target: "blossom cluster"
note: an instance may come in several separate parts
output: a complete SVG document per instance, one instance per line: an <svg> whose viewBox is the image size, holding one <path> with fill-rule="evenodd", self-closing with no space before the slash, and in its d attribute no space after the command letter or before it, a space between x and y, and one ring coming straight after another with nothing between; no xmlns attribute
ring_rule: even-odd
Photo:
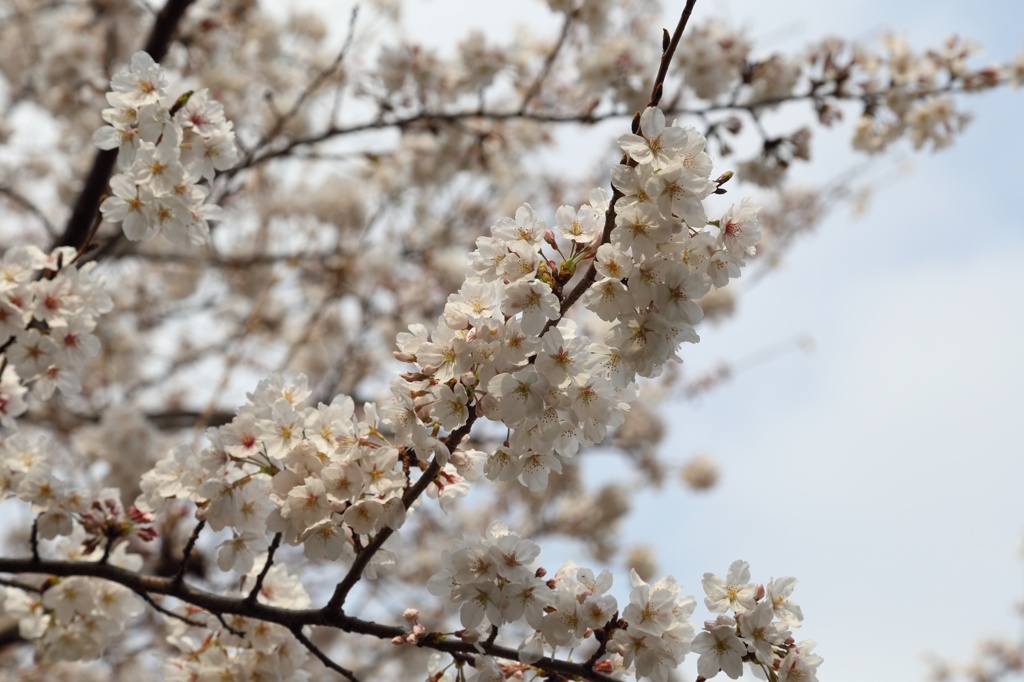
<svg viewBox="0 0 1024 682"><path fill-rule="evenodd" d="M696 301L739 275L759 238L757 207L746 201L710 222L702 202L729 178L712 179L705 138L694 128L668 125L661 110L651 107L619 141L626 160L612 170L613 195L594 189L586 205L559 207L552 231L528 204L496 223L469 257L471 271L432 328L419 324L398 335L396 359L415 366L391 382L392 400L360 407L345 394L314 406L306 377L287 380L276 374L260 382L229 423L206 430L206 445L179 445L143 475L137 506L124 509L117 490L107 489L95 499L52 477L43 442L17 434L0 443L1 491L31 504L39 538L64 536L103 563L124 552L125 538L152 539L151 516L176 499L193 503L204 526L218 533L217 566L244 576L243 583L272 560L271 539L302 548L307 558L349 564L375 540L401 529L423 489L445 509L482 474L495 481L516 480L536 492L582 447L600 442L621 421L638 391L638 377L656 377L684 342L696 342L702 311ZM619 614L609 575L567 564L550 579L530 565L540 549L500 524L492 524L485 538L468 534L446 556L446 569L428 587L460 612L464 639L479 641L485 625L525 624L532 631L518 648L522 664L537 663L545 652L599 643L594 668L665 680L691 648L693 600L670 577L648 585L634 571L630 601ZM164 233L173 241L206 239L212 209L204 205L213 174L234 162L233 128L204 91L169 101L163 71L144 53L136 53L129 71L115 77L96 144L118 150L119 173L101 210L133 240ZM305 657L287 630L238 617L198 642L177 631L169 640L183 654L168 663L167 676L295 676ZM24 589L7 594L33 639L77 638L86 642L52 655L84 659L96 656L116 630L96 621L99 597L91 580L62 578L71 608L35 599ZM275 567L259 578L264 603L304 609L310 600L296 578ZM478 417L504 425L507 434L488 454L459 446ZM393 543L374 548L358 577L376 578L399 560ZM496 662L480 656L480 679L501 679ZM52 310L38 325L45 331L71 324ZM578 300L593 314L581 322L566 315ZM790 650L772 638L772 655ZM738 617L738 637L751 637ZM93 309L109 307L97 293ZM265 651L278 651L278 661L268 662ZM750 655L761 652L755 636Z"/></svg>
<svg viewBox="0 0 1024 682"><path fill-rule="evenodd" d="M573 457L581 447L602 441L609 429L619 425L637 391L636 378L657 376L682 343L700 340L693 327L703 316L696 300L737 276L758 240L757 207L747 202L732 208L718 221L709 224L702 201L719 187L710 177L712 165L701 134L691 127L666 126L663 112L652 106L640 116L638 134L626 134L618 141L632 162L612 168L615 204L604 190L593 190L590 202L578 209L564 205L555 213L557 237L527 204L512 217L499 220L470 256L473 270L457 293L452 294L432 331L419 324L399 336L397 359L416 364L416 371L392 383L394 401L406 417L402 423L425 432L424 425L452 431L465 424L472 410L505 425L510 436L489 454L484 471L492 481L517 479L533 491L545 488L550 472L561 471L560 457ZM585 306L608 325L599 340L585 334L561 307L578 265L592 260L596 279L581 299ZM542 252L546 244L562 259L559 264Z"/></svg>
<svg viewBox="0 0 1024 682"><path fill-rule="evenodd" d="M606 672L627 671L656 680L666 680L689 650L694 628L686 619L692 614L696 603L693 597L682 595L673 578L665 578L649 586L633 571L630 599L619 618L618 601L608 593L612 586L612 575L606 570L596 575L592 570L568 563L549 580L544 569L530 567L539 554L539 547L498 522L492 523L484 536L470 532L443 553L444 570L432 577L427 586L431 593L445 598L448 611L460 610L461 638L476 642L491 628L524 620L531 631L518 647L520 662L531 665L547 653L553 654L562 647L577 650L597 644L597 631L608 650L595 661L594 668ZM476 668L485 671L496 664L478 661ZM481 671L477 680L491 679Z"/></svg>
<svg viewBox="0 0 1024 682"><path fill-rule="evenodd" d="M114 75L107 98L111 108L103 110L103 118L109 124L97 130L93 137L94 145L105 150L118 149L117 165L120 172L111 179L112 195L103 202L100 209L108 221L121 222L126 237L134 241L148 239L162 233L174 244L186 240L199 244L204 243L209 236L209 221L220 217L220 207L205 203L210 189L200 181L211 182L216 171L231 168L238 161L233 124L225 118L223 107L210 97L207 90L190 91L174 100L167 95L168 81L162 68L145 51L133 54L129 70Z"/></svg>
<svg viewBox="0 0 1024 682"><path fill-rule="evenodd" d="M216 532L229 527L231 534L218 548L219 568L246 574L269 544L268 534L282 533L285 544L302 545L307 558L351 562L356 543L386 527L396 531L407 518L401 495L407 483L408 456L383 435L373 404L365 405L363 419L356 419L352 398L340 395L331 404L305 405L311 393L303 376L290 383L275 375L261 382L229 425L207 430L209 444L197 452L189 445L179 445L143 476L140 506L160 511L170 499L187 499L199 505L201 518ZM461 453L441 472L446 488L440 493L443 504L467 487L459 484L461 467L473 465L472 456ZM393 563L395 557L386 547L375 555L370 575L381 565ZM439 451L448 452L435 440Z"/></svg>
<svg viewBox="0 0 1024 682"><path fill-rule="evenodd" d="M99 316L111 310L113 302L103 289L103 278L95 273L95 262L78 267L75 263L76 249L60 246L48 254L33 246L21 245L4 252L0 266L0 364L3 368L0 380L0 425L13 429L17 417L27 409L25 398L30 383L34 397L46 400L58 389L66 396L80 393L79 373L86 359L93 357L99 352L99 341L93 333Z"/></svg>
<svg viewBox="0 0 1024 682"><path fill-rule="evenodd" d="M770 581L767 586L751 583L748 563L734 561L725 580L708 572L704 577L705 606L718 617L705 623L703 630L694 637L694 627L687 619L694 613L696 599L683 594L673 578L665 577L650 585L632 571L629 601L620 611L616 598L609 594L613 578L607 570L598 574L569 562L549 580L545 569L532 567L540 552L536 544L495 521L483 536L469 532L443 553L443 569L427 583L431 593L444 598L447 612L458 610L462 629L455 634L474 643L504 625L525 621L528 631L518 648L520 662L529 665L565 647L590 657L595 670L607 673L627 673L657 681L666 681L691 650L699 654L698 671L707 680L722 672L734 679L742 675L744 662L777 680L813 682L822 659L812 653L814 641L795 643L789 629L799 627L803 618L801 608L790 599L797 579L788 577ZM484 657L476 662L476 680L502 680L500 663Z"/></svg>
<svg viewBox="0 0 1024 682"><path fill-rule="evenodd" d="M693 650L699 654L697 670L702 677L710 679L722 671L733 680L741 676L744 661L781 682L793 681L816 682L816 670L824 659L812 653L816 643L809 640L796 644L789 628L799 628L804 617L801 608L789 599L797 582L795 578L787 577L771 580L766 587L750 582L749 565L744 561L735 561L729 568L726 579L707 572L702 581L706 596L704 602L709 611L719 614L715 619L706 621L703 630L693 638Z"/></svg>

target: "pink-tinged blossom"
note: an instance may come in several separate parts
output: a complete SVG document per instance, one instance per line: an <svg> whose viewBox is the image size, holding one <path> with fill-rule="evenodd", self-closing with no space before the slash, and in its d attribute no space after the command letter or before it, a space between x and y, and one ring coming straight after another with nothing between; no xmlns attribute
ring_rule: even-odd
<svg viewBox="0 0 1024 682"><path fill-rule="evenodd" d="M811 653L817 644L813 641L805 640L794 646L779 665L779 682L818 682L817 669L824 659L820 656Z"/></svg>
<svg viewBox="0 0 1024 682"><path fill-rule="evenodd" d="M750 202L748 197L738 206L731 206L721 220L720 225L719 241L730 253L741 258L745 256L754 256L756 249L756 245L761 239L761 234L758 224L757 215L761 207Z"/></svg>
<svg viewBox="0 0 1024 682"><path fill-rule="evenodd" d="M791 634L784 626L773 622L774 615L771 603L763 600L754 609L741 614L738 618L741 638L748 648L763 665L771 666L774 660L774 647L782 645Z"/></svg>

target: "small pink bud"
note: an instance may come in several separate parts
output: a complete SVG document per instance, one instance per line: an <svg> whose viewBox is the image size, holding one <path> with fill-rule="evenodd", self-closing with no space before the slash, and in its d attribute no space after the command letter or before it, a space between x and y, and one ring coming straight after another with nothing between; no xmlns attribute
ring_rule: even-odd
<svg viewBox="0 0 1024 682"><path fill-rule="evenodd" d="M410 608L403 611L402 618L408 622L413 623L417 622L419 617L420 613L417 609Z"/></svg>

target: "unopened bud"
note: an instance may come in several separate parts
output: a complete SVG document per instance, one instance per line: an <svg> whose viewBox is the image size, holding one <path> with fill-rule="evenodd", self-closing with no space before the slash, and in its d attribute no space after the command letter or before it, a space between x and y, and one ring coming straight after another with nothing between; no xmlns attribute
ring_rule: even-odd
<svg viewBox="0 0 1024 682"><path fill-rule="evenodd" d="M417 622L420 614L418 610L413 608L409 608L404 611L401 617L408 622L413 623Z"/></svg>
<svg viewBox="0 0 1024 682"><path fill-rule="evenodd" d="M405 643L404 637L402 636L396 636L391 639L391 643L395 645L401 645Z"/></svg>
<svg viewBox="0 0 1024 682"><path fill-rule="evenodd" d="M557 249L557 244L554 233L549 229L545 229L543 240L546 243L554 249Z"/></svg>
<svg viewBox="0 0 1024 682"><path fill-rule="evenodd" d="M539 578L543 578L547 573L547 570L543 567L538 567L535 572L535 577Z"/></svg>
<svg viewBox="0 0 1024 682"><path fill-rule="evenodd" d="M759 601L765 597L766 593L765 588L763 584L759 584L756 593L755 597L755 601Z"/></svg>
<svg viewBox="0 0 1024 682"><path fill-rule="evenodd" d="M412 363L416 361L416 356L410 353L401 351L393 351L393 357L397 360L406 363Z"/></svg>

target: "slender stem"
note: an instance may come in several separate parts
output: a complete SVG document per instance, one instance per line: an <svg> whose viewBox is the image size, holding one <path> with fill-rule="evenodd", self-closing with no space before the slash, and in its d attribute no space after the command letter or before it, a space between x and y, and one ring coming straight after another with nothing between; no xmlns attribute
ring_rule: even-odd
<svg viewBox="0 0 1024 682"><path fill-rule="evenodd" d="M534 81L526 92L518 112L520 114L524 114L532 100L538 95L558 56L566 42L572 26L579 14L580 8L567 13L557 42L547 56L544 65Z"/></svg>
<svg viewBox="0 0 1024 682"><path fill-rule="evenodd" d="M200 533L206 524L205 520L201 520L194 529L183 551L183 555L173 580L176 584L182 582L192 553Z"/></svg>
<svg viewBox="0 0 1024 682"><path fill-rule="evenodd" d="M273 563L273 558L276 551L279 548L282 537L282 533L275 534L269 547L266 561L254 585L247 598L247 601L254 602L256 601L261 590L266 577Z"/></svg>
<svg viewBox="0 0 1024 682"><path fill-rule="evenodd" d="M359 682L359 678L351 671L343 667L334 661L303 633L301 627L296 627L291 630L292 633L301 644L327 667L337 672L352 682Z"/></svg>
<svg viewBox="0 0 1024 682"><path fill-rule="evenodd" d="M662 98L664 82L672 59L694 8L696 0L687 0L676 28L671 37L669 44L665 47L654 83L648 106L657 106Z"/></svg>

